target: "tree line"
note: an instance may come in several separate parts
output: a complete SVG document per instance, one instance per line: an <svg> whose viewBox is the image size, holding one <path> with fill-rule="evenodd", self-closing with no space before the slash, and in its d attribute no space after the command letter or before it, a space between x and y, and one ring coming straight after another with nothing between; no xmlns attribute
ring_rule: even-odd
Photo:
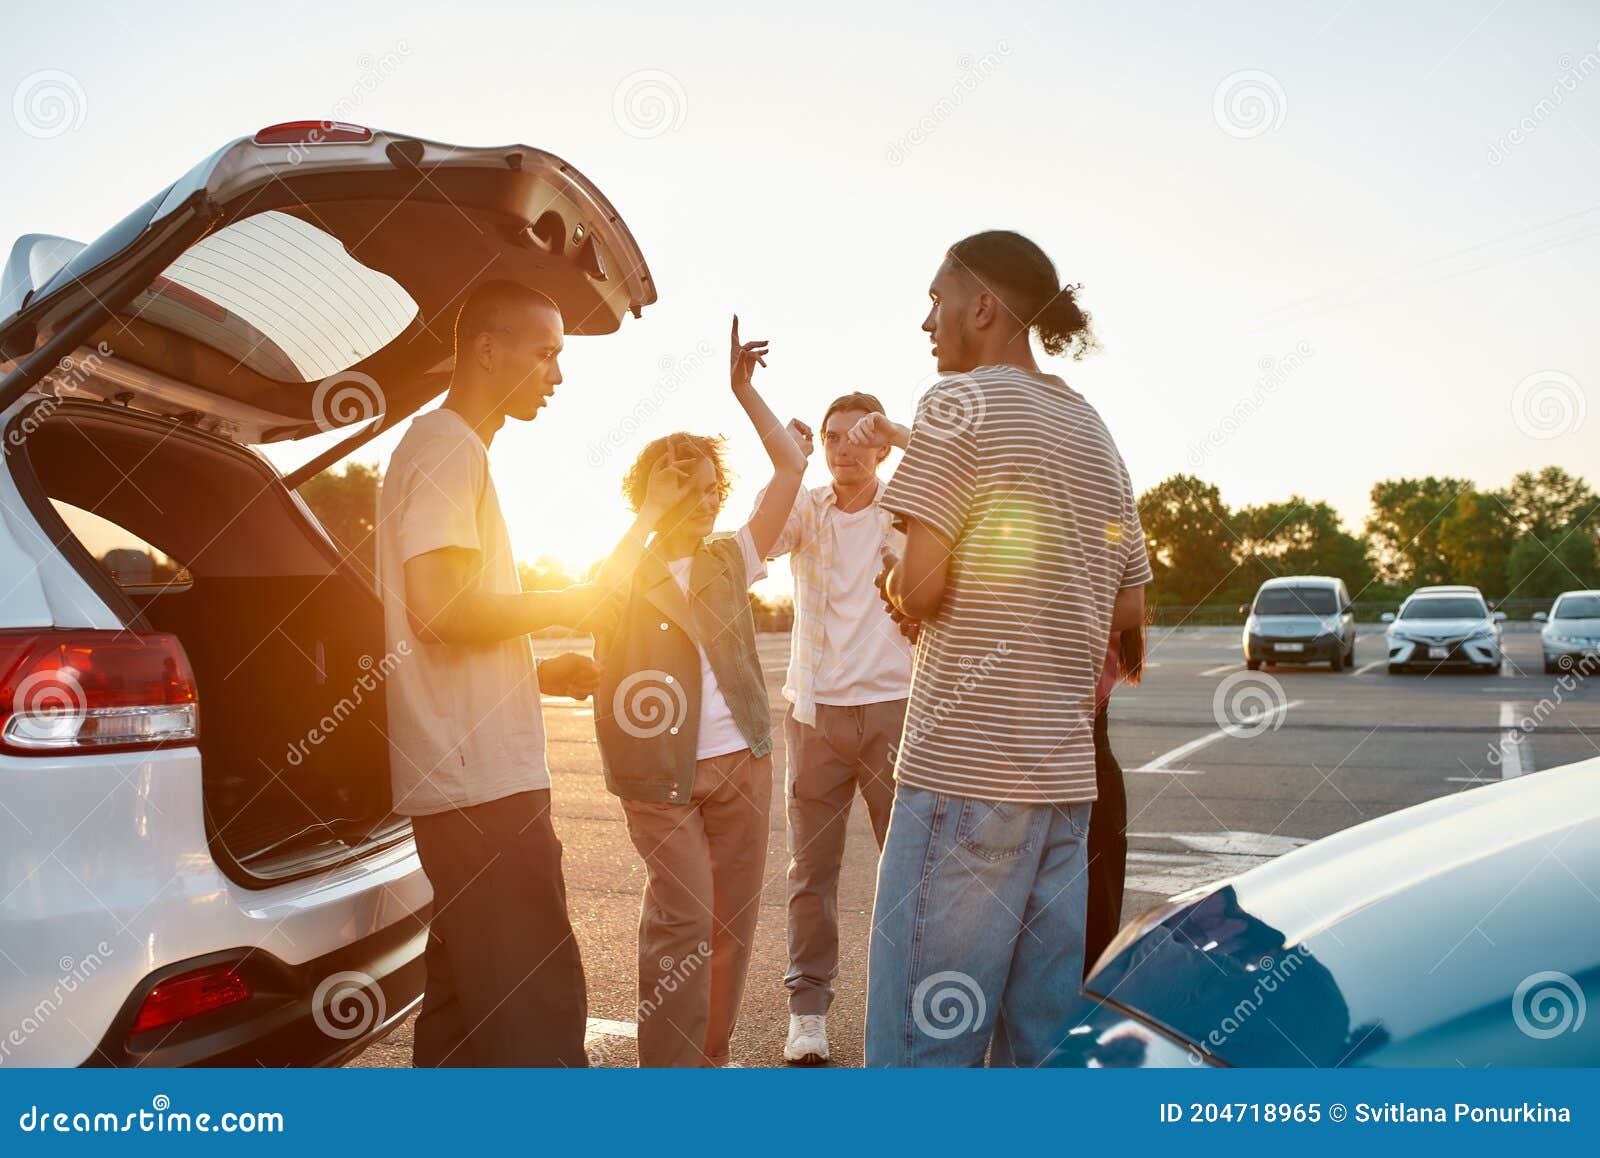
<svg viewBox="0 0 1600 1158"><path fill-rule="evenodd" d="M1246 603L1264 579L1287 574L1321 574L1342 577L1356 601L1381 602L1401 599L1415 586L1450 583L1474 584L1490 599L1549 598L1571 588L1600 586L1600 499L1585 481L1556 466L1516 474L1505 488L1486 490L1465 479L1434 476L1380 480L1370 489L1370 512L1358 536L1345 530L1331 505L1294 494L1279 502L1229 508L1215 485L1189 474L1174 474L1141 494L1139 508L1155 577L1148 596L1158 607Z"/></svg>

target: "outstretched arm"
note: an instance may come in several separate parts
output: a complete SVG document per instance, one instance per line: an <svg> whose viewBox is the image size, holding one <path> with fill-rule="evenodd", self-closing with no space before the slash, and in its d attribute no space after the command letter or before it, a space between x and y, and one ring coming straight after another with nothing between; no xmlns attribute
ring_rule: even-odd
<svg viewBox="0 0 1600 1158"><path fill-rule="evenodd" d="M758 556L765 557L777 541L792 510L805 470L806 458L790 429L781 423L753 385L753 371L757 364L764 366L768 343L764 340L740 343L737 315L733 319L730 358L730 375L733 392L760 437L773 466L773 475L749 521L751 536Z"/></svg>
<svg viewBox="0 0 1600 1158"><path fill-rule="evenodd" d="M650 532L684 492L684 475L680 465L663 461L652 473L644 505L594 581L558 590L500 594L481 591L474 581L479 552L453 546L409 558L404 565L405 601L411 626L425 642L480 645L556 626L588 629L589 619L625 586L637 566Z"/></svg>

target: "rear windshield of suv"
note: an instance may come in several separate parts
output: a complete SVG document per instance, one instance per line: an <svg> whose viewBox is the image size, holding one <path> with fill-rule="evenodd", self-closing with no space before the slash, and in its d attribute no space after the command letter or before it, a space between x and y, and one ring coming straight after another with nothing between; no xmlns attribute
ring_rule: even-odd
<svg viewBox="0 0 1600 1158"><path fill-rule="evenodd" d="M1565 597L1557 602L1552 617L1558 619L1579 619L1600 618L1600 596L1586 595Z"/></svg>
<svg viewBox="0 0 1600 1158"><path fill-rule="evenodd" d="M315 382L349 368L391 343L418 314L417 304L396 280L359 262L331 234L288 214L267 210L212 233L185 251L130 305L129 314L212 347L265 377L282 382Z"/></svg>
<svg viewBox="0 0 1600 1158"><path fill-rule="evenodd" d="M1488 614L1487 608L1481 599L1468 596L1441 597L1411 600L1401 611L1399 618L1424 620L1485 618Z"/></svg>
<svg viewBox="0 0 1600 1158"><path fill-rule="evenodd" d="M1338 603L1333 588L1305 586L1301 587L1277 587L1262 589L1257 596L1254 608L1255 615L1329 615L1338 613Z"/></svg>

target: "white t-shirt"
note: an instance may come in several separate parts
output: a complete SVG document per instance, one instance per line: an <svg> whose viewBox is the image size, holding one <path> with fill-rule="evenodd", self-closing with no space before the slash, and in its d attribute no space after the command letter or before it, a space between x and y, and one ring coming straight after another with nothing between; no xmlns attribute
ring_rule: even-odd
<svg viewBox="0 0 1600 1158"><path fill-rule="evenodd" d="M912 649L883 606L874 582L883 565L881 554L883 535L881 513L872 505L847 514L834 507L828 508L822 533L834 535L825 604L823 645L814 684L814 701L820 705L850 706L902 699L909 695Z"/></svg>
<svg viewBox="0 0 1600 1158"><path fill-rule="evenodd" d="M389 656L374 660L373 678L385 679L391 775L396 812L415 817L472 806L521 792L550 788L536 664L527 636L483 644L420 642L410 623L403 600L405 561L442 548L462 548L476 553L472 580L481 592L513 595L521 590L515 561L481 438L455 411L440 409L416 417L394 451L383 480L378 503L378 567Z"/></svg>
<svg viewBox="0 0 1600 1158"><path fill-rule="evenodd" d="M750 746L737 727L704 648L698 646L701 673L701 700L696 759L701 760L738 751ZM765 577L768 570L755 548L749 527L745 525L736 534L745 562L747 587ZM670 560L667 565L672 576L684 593L688 594L693 557Z"/></svg>

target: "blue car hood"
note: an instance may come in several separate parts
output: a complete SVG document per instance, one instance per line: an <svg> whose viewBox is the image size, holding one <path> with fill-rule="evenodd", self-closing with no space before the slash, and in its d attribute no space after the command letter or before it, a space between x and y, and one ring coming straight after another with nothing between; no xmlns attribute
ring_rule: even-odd
<svg viewBox="0 0 1600 1158"><path fill-rule="evenodd" d="M1096 1008L1081 1015L1077 1041L1086 1048L1095 1036L1084 1027L1131 1012L1189 1048L1194 1061L1253 1066L1600 1064L1600 1021L1581 1016L1600 994L1600 758L1441 798L1337 833L1210 889L1185 895L1118 938L1085 984Z"/></svg>

